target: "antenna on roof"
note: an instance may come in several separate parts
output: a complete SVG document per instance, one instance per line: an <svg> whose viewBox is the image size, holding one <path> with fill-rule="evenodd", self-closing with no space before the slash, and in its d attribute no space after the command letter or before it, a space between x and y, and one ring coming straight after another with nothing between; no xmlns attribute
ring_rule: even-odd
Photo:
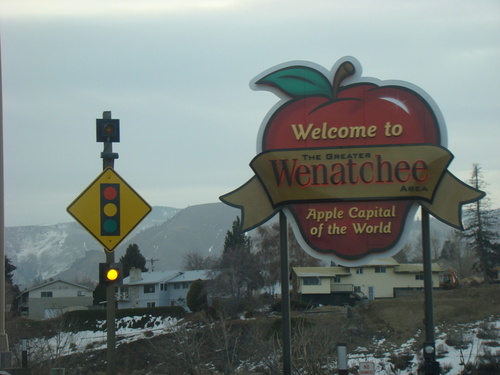
<svg viewBox="0 0 500 375"><path fill-rule="evenodd" d="M146 260L151 262L151 272L154 272L154 262L159 261L159 259L155 259L151 258L152 259L148 259Z"/></svg>

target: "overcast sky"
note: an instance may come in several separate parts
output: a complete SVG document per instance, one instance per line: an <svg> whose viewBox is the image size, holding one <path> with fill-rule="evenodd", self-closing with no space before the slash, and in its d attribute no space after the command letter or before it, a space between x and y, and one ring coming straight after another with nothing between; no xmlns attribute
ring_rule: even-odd
<svg viewBox="0 0 500 375"><path fill-rule="evenodd" d="M278 98L270 92L250 90L250 79L275 65L294 60L311 61L329 70L339 58L349 55L356 57L363 67L363 76L408 81L426 91L438 105L445 119L448 132L448 149L456 156L448 169L461 179L469 178L473 161L481 165L494 208L500 206L500 2L496 0L405 1L397 0L308 0L178 0L83 0L1 0L0 21L3 88L5 183L5 222L7 226L50 224L73 221L65 209L102 170L102 144L95 141L95 119L108 109L121 121L121 142L113 145L120 158L115 163L115 170L150 204L180 208L203 203L217 202L219 196L237 188L254 175L248 164L256 154L256 141L261 122Z"/></svg>

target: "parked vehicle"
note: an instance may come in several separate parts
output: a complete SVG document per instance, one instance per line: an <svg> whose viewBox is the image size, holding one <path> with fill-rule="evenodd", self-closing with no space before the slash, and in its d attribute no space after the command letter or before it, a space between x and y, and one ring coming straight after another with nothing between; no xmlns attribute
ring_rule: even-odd
<svg viewBox="0 0 500 375"><path fill-rule="evenodd" d="M459 279L455 272L451 267L447 272L441 274L439 279L440 281L439 285L440 289L444 289L447 290L457 288L459 285Z"/></svg>

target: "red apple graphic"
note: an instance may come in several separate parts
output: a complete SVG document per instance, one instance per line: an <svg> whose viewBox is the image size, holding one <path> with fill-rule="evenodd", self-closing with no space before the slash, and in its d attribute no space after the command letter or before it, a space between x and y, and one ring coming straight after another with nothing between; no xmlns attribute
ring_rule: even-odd
<svg viewBox="0 0 500 375"><path fill-rule="evenodd" d="M328 148L339 158L349 158L351 149L358 149L363 146L392 146L428 144L439 145L442 137L436 113L424 96L401 82L386 84L371 79L343 84L361 68L355 60L343 59L338 64L331 82L317 69L303 65L291 65L277 69L255 81L255 88L268 89L285 94L287 99L267 116L261 132L261 151L278 150ZM296 224L293 228L299 231L308 252L319 257L332 256L339 261L355 262L366 257L380 257L395 247L402 235L408 215L416 208L414 200L382 200L375 196L373 200L357 201L345 201L333 198L331 202L314 202L294 203L287 206ZM311 212L343 213L328 221L311 220ZM363 134L349 132L354 127L363 127L367 132ZM374 213L376 217L364 218L366 212ZM376 213L395 213L382 217Z"/></svg>

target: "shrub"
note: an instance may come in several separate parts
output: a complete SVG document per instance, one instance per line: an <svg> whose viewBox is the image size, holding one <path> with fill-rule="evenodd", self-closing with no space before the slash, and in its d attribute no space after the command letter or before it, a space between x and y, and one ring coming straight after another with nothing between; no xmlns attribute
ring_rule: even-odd
<svg viewBox="0 0 500 375"><path fill-rule="evenodd" d="M189 309L193 312L198 312L204 309L206 309L207 305L207 295L205 289L204 283L201 279L197 279L199 280L194 281L191 286L187 294L186 298L186 302Z"/></svg>
<svg viewBox="0 0 500 375"><path fill-rule="evenodd" d="M308 309L312 307L312 305L302 301L298 300L291 300L290 303L290 309L294 311L302 311ZM281 300L271 306L271 310L275 312L281 312Z"/></svg>
<svg viewBox="0 0 500 375"><path fill-rule="evenodd" d="M449 346L451 346L457 349L466 349L471 342L471 340L462 333L457 332L453 332L449 334L445 340L445 343Z"/></svg>
<svg viewBox="0 0 500 375"><path fill-rule="evenodd" d="M407 352L397 354L395 353L391 354L390 361L393 365L394 368L398 370L403 370L407 369L412 366L411 362L414 358L414 354Z"/></svg>
<svg viewBox="0 0 500 375"><path fill-rule="evenodd" d="M486 324L481 325L476 336L480 339L494 340L498 338L499 337L499 333L494 324L490 324L484 323Z"/></svg>
<svg viewBox="0 0 500 375"><path fill-rule="evenodd" d="M290 323L292 334L298 329L301 328L307 328L312 326L314 324L305 318L301 317L292 317L290 321ZM272 335L281 335L282 329L282 319L280 318L275 320L272 324L271 329Z"/></svg>

